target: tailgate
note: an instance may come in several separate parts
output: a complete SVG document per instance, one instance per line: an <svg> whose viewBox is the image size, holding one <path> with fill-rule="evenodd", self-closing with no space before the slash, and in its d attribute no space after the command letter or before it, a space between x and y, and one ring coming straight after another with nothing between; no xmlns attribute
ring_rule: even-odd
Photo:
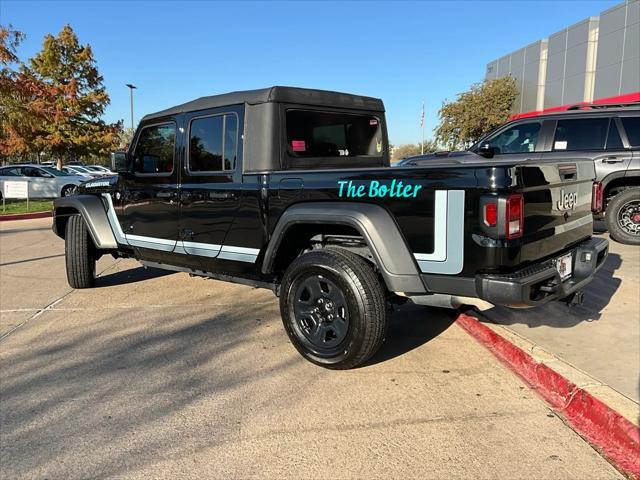
<svg viewBox="0 0 640 480"><path fill-rule="evenodd" d="M522 193L524 200L524 234L521 240L520 262L531 262L557 253L592 235L593 223L591 208L592 187L595 176L594 162L590 160L577 160L575 161L551 161L532 164L522 164L515 167L517 182L516 193Z"/></svg>

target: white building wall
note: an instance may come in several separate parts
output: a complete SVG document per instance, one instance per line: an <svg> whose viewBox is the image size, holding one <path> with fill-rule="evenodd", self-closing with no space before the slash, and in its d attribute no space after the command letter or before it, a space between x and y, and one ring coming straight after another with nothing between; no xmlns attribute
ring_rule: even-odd
<svg viewBox="0 0 640 480"><path fill-rule="evenodd" d="M599 17L590 17L551 35L546 39L538 41L488 63L484 78L491 79L512 75L518 80L519 94L514 104L514 113L518 113L583 102L640 91L640 0L628 0L603 12Z"/></svg>

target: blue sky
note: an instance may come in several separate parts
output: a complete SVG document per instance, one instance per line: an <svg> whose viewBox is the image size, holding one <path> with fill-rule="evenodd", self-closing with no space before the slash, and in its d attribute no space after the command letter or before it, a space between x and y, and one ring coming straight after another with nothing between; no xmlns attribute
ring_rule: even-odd
<svg viewBox="0 0 640 480"><path fill-rule="evenodd" d="M393 144L420 142L420 102L426 102L426 138L431 137L440 104L483 78L487 62L613 6L620 1L518 1L318 2L302 1L298 2L116 1L55 2L0 0L0 24L11 24L28 35L18 53L23 60L38 52L45 33L57 33L65 23L71 24L82 42L91 44L112 101L104 118L109 121L124 119L129 127L129 95L125 83L135 83L139 88L135 93L135 117L206 95L276 85L289 85L350 92L383 98L386 106L390 140Z"/></svg>

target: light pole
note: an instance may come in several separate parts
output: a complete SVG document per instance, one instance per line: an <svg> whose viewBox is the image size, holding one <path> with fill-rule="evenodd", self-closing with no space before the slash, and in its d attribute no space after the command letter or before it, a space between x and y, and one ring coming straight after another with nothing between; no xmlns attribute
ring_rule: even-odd
<svg viewBox="0 0 640 480"><path fill-rule="evenodd" d="M133 90L137 88L135 85L131 84L126 84L126 85L130 90L130 104L131 124L131 129L134 130L134 122L133 101Z"/></svg>

